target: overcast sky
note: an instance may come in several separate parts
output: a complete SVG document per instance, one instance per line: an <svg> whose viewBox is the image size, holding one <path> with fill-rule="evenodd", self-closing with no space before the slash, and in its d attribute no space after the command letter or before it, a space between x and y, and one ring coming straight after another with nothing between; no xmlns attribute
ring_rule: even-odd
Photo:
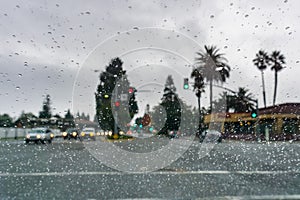
<svg viewBox="0 0 300 200"><path fill-rule="evenodd" d="M196 105L194 94L190 91L182 91L182 78L189 76L190 70L189 63L194 63L195 51L201 50L205 44L210 45L216 45L225 55L232 69L230 79L223 85L236 91L238 87L247 87L259 101L262 107L261 75L252 62L258 50L263 49L269 52L279 50L285 55L287 63L285 68L279 74L279 79L277 103L292 102L299 102L300 68L300 15L299 10L300 2L296 0L290 0L222 1L115 1L41 0L23 1L22 0L0 1L0 113L8 113L16 117L23 111L38 114L45 94L50 94L52 100L53 114L58 113L63 115L68 108L93 115L94 111L94 94L99 73L103 70L109 58L120 56L124 61L124 67L127 71L131 83L138 88L161 90L168 74L172 74L179 94L191 105ZM274 72L269 69L265 71L266 79L267 103L271 106L274 86L273 76ZM161 93L154 94L149 93L139 94L138 98L141 109L147 103L152 103L151 97L158 103ZM208 105L208 89L202 100L204 105ZM144 48L157 46L157 49L144 49L132 52L135 48ZM143 31L150 27L155 28L150 32ZM165 35L171 35L171 40L166 39ZM98 60L90 57L100 55ZM132 41L139 42L136 46ZM183 39L176 40L176 36ZM215 96L219 92L216 88ZM81 86L75 84L81 82ZM85 97L80 99L78 95Z"/></svg>

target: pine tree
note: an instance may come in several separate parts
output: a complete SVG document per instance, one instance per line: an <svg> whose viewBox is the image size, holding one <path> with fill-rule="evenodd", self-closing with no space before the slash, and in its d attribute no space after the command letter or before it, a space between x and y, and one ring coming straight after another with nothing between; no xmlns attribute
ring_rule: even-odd
<svg viewBox="0 0 300 200"><path fill-rule="evenodd" d="M95 95L96 101L96 113L99 124L103 130L108 130L113 131L115 126L115 121L112 110L112 104L115 99L112 98L114 90L117 86L118 91L122 93L128 93L128 89L130 85L126 75L126 71L122 67L123 63L120 58L115 58L111 60L111 61L104 72L99 75L100 83L97 88ZM135 100L135 90L130 96L128 106L130 110L123 110L118 111L121 115L125 112L129 112L130 117L133 118L134 114L138 111L137 103Z"/></svg>
<svg viewBox="0 0 300 200"><path fill-rule="evenodd" d="M51 112L51 104L50 95L47 94L43 103L42 109L43 110L39 112L39 118L41 118L50 119L52 115Z"/></svg>
<svg viewBox="0 0 300 200"><path fill-rule="evenodd" d="M170 74L167 78L166 82L163 96L161 100L162 100L160 105L163 106L166 112L166 118L165 124L161 131L160 130L159 134L168 134L168 131L178 131L179 127L180 127L181 117L181 108L179 99L177 94L176 93L176 87L175 87L173 79L171 75Z"/></svg>

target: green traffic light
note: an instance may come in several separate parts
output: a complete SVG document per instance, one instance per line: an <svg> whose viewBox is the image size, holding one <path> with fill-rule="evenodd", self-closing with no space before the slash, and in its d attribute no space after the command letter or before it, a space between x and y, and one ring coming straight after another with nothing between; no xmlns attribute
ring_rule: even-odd
<svg viewBox="0 0 300 200"><path fill-rule="evenodd" d="M183 88L185 89L189 89L189 80L190 79L186 78L184 80Z"/></svg>
<svg viewBox="0 0 300 200"><path fill-rule="evenodd" d="M254 118L258 117L257 116L257 113L253 112L252 114L251 112L251 117Z"/></svg>

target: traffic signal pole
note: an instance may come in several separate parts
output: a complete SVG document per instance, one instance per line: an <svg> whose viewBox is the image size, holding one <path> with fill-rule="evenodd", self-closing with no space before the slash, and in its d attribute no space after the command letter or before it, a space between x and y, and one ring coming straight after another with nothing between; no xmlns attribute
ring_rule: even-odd
<svg viewBox="0 0 300 200"><path fill-rule="evenodd" d="M118 117L118 113L116 108L116 104L115 107L115 118L114 122L115 120L114 127L114 133L115 135L118 131L117 130ZM115 97L117 101L118 99L118 87L116 84L115 91Z"/></svg>

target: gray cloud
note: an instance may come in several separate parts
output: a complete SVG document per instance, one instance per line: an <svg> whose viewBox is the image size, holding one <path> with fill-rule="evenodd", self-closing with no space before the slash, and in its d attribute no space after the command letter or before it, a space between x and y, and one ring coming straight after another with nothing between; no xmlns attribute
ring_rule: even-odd
<svg viewBox="0 0 300 200"><path fill-rule="evenodd" d="M298 1L253 1L249 2L233 1L112 1L65 1L61 2L45 1L14 1L0 2L0 54L1 70L0 79L1 83L0 92L1 102L5 102L0 105L0 113L8 112L16 116L23 110L37 112L41 109L42 95L49 93L53 98L53 106L57 109L53 112L63 113L65 109L71 107L73 85L77 72L87 56L97 45L112 35L138 27L159 27L178 31L192 38L201 45L208 44L215 44L225 53L233 70L226 86L235 89L240 86L248 87L255 95L261 95L259 71L252 65L252 60L259 49L265 49L270 52L276 49L281 50L287 58L287 67L279 75L278 102L299 101L300 93L296 86L300 84L298 76L299 72L299 56L300 48L299 27ZM273 73L269 69L266 73L268 101L270 105L273 92ZM105 66L98 66L101 71ZM207 104L205 96L202 101ZM195 56L194 52L191 52L191 57ZM191 104L195 101L191 96ZM177 80L179 89L181 83Z"/></svg>

